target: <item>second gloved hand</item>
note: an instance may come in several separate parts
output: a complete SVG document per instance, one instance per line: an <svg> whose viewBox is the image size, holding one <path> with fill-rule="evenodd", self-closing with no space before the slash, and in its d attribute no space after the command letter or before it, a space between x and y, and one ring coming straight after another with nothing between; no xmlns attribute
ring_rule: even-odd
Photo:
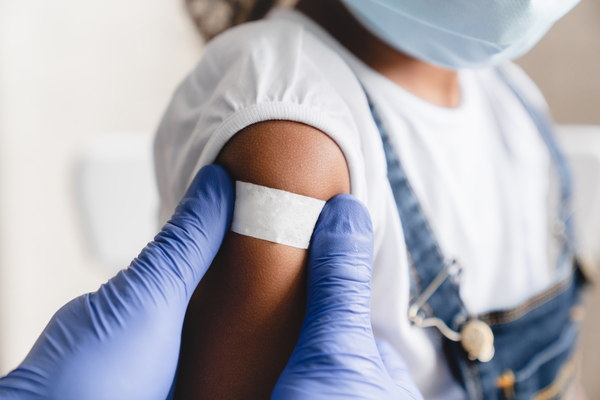
<svg viewBox="0 0 600 400"><path fill-rule="evenodd" d="M329 201L322 211L311 242L308 272L308 294L306 314L298 343L272 394L272 400L327 399L409 399L422 400L422 396L415 384L405 363L388 342L375 339L371 328L370 313L371 276L373 255L373 237L371 221L367 210L359 201L348 195L340 195Z"/></svg>
<svg viewBox="0 0 600 400"><path fill-rule="evenodd" d="M128 267L94 292L76 298L60 309L53 317L22 364L8 375L0 380L0 399L34 400L165 400L175 377L180 347L181 331L189 299L218 251L230 222L233 206L233 190L230 179L223 168L216 166L206 166L198 173L171 219L154 239Z"/></svg>

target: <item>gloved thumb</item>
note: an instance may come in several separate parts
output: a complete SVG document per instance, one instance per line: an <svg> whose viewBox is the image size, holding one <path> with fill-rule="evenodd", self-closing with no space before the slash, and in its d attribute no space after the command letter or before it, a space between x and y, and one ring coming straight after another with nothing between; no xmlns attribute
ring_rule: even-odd
<svg viewBox="0 0 600 400"><path fill-rule="evenodd" d="M273 392L272 399L298 399L308 392L315 398L329 399L338 397L340 390L363 394L366 390L375 396L387 392L381 383L385 370L374 341L370 320L370 292L373 246L372 224L367 209L351 195L339 195L330 200L323 208L313 235L309 252L307 296L307 305L305 318L297 345ZM388 375L387 384L391 381Z"/></svg>
<svg viewBox="0 0 600 400"><path fill-rule="evenodd" d="M159 285L184 286L188 300L197 285L211 264L220 247L231 221L234 199L232 182L224 168L216 165L207 165L199 171L180 202L171 218L163 227L160 233L146 247L132 263L129 269L146 276L151 282Z"/></svg>
<svg viewBox="0 0 600 400"><path fill-rule="evenodd" d="M404 394L404 398L410 398L416 400L423 400L423 397L416 384L413 379L407 363L406 362L392 345L384 339L380 338L376 338L376 344L380 354L383 363L387 371L397 387L399 392Z"/></svg>
<svg viewBox="0 0 600 400"><path fill-rule="evenodd" d="M330 200L323 209L314 232L310 249L308 275L308 294L306 318L311 320L323 318L342 321L346 324L351 323L370 326L369 312L371 272L372 268L373 244L372 226L369 214L365 206L351 195L339 195Z"/></svg>

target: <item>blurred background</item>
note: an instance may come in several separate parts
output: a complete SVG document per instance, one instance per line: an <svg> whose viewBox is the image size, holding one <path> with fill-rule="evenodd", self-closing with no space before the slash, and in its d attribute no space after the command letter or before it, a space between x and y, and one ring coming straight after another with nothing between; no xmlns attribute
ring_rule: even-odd
<svg viewBox="0 0 600 400"><path fill-rule="evenodd" d="M19 364L55 311L73 297L93 290L128 263L155 233L158 201L153 178L151 146L152 136L177 84L192 69L201 54L203 44L185 10L183 0L106 0L99 2L72 0L0 0L0 377ZM560 124L600 125L600 0L582 0L530 53L518 61L543 91L557 120ZM584 330L583 383L590 399L600 399L600 311L600 289L591 294L588 319ZM576 164L577 173L585 173L600 162L600 127L565 127L561 136L575 158L594 147L592 156ZM584 215L586 241L596 264L600 264L600 216ZM577 184L584 198L579 203L599 201L600 175L589 175Z"/></svg>

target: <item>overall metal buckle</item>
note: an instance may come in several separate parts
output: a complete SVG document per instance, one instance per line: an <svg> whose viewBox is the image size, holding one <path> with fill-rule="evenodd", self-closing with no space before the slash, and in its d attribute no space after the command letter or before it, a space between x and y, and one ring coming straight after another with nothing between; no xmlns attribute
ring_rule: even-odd
<svg viewBox="0 0 600 400"><path fill-rule="evenodd" d="M447 338L452 341L459 342L467 353L470 360L478 360L481 362L487 362L491 360L495 354L494 341L494 336L492 331L488 324L474 317L465 318L465 322L461 324L460 333L448 327L444 321L435 317L427 317L423 311L422 307L447 278L458 281L462 269L456 260L451 260L446 267L441 271L427 288L408 309L408 317L411 322L420 327L435 327Z"/></svg>

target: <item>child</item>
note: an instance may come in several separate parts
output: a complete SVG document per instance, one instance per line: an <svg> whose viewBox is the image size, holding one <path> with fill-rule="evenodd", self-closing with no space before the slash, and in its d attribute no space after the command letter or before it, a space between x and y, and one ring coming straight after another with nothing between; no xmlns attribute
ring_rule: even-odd
<svg viewBox="0 0 600 400"><path fill-rule="evenodd" d="M326 200L340 193L351 193L368 206L374 226L375 246L372 286L372 324L376 335L390 342L404 358L425 399L556 398L568 394L577 362L575 343L579 323L577 310L583 278L575 264L569 204L570 184L564 160L552 140L548 109L540 92L520 69L508 61L527 52L553 24L576 4L577 0L557 0L543 4L522 0L397 1L387 0L300 0L294 10L273 9L265 19L229 29L208 43L199 65L179 87L159 129L155 145L157 172L162 201L161 218L167 220L198 168L214 162L225 166L234 179ZM175 398L267 398L295 345L304 314L306 251L229 232L215 262L195 292L186 315ZM250 15L269 8L271 1L257 0Z"/></svg>

